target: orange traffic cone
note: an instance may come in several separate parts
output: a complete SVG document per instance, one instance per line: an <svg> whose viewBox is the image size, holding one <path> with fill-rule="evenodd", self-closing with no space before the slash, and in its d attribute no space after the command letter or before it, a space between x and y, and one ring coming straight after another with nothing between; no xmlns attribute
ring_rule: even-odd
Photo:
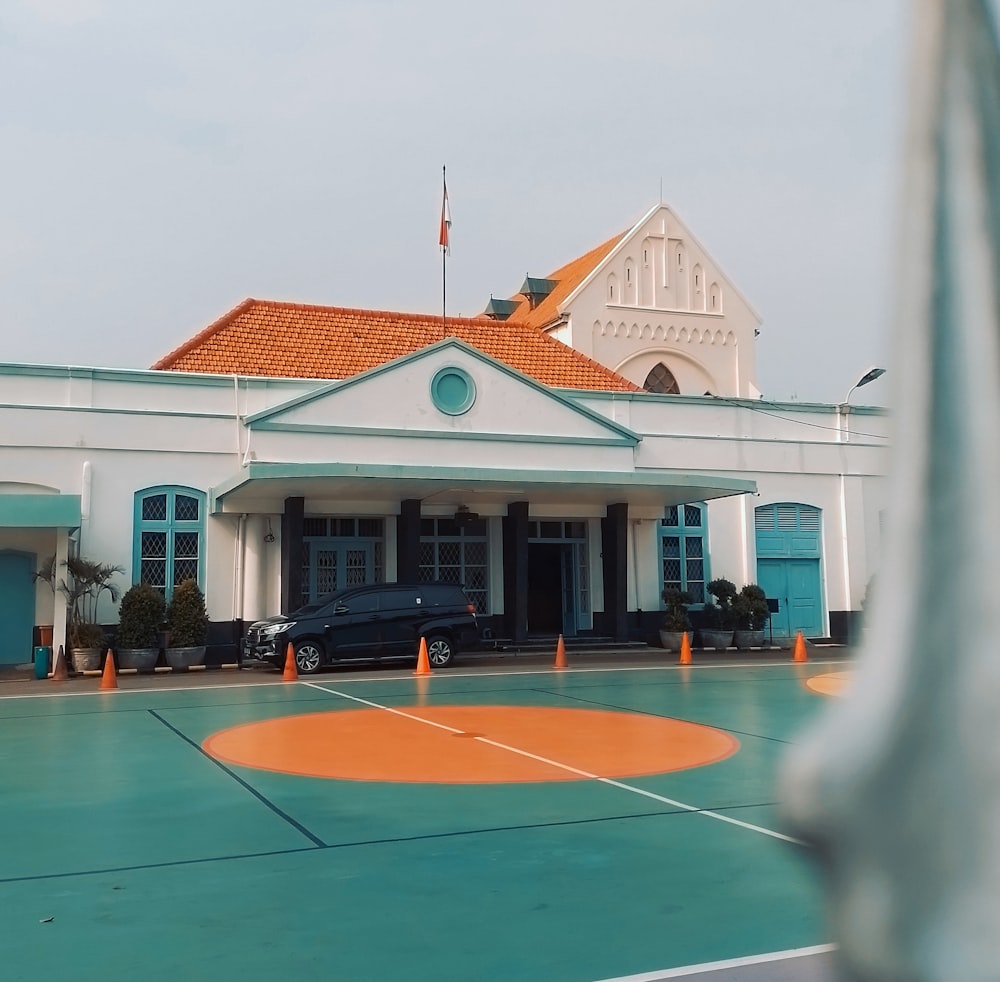
<svg viewBox="0 0 1000 982"><path fill-rule="evenodd" d="M563 669L567 668L567 661L564 640L562 635L560 634L558 638L554 666L555 669Z"/></svg>
<svg viewBox="0 0 1000 982"><path fill-rule="evenodd" d="M290 641L286 649L286 656L283 673L282 677L283 681L298 681L297 665L293 645Z"/></svg>
<svg viewBox="0 0 1000 982"><path fill-rule="evenodd" d="M103 690L117 689L118 687L113 651L109 648L107 654L101 680L100 689Z"/></svg>
<svg viewBox="0 0 1000 982"><path fill-rule="evenodd" d="M431 671L426 643L426 639L422 636L420 640L416 670L414 675L421 676L431 675Z"/></svg>
<svg viewBox="0 0 1000 982"><path fill-rule="evenodd" d="M64 681L68 680L68 674L63 646L61 644L58 649L53 668L53 672L51 678L55 681Z"/></svg>
<svg viewBox="0 0 1000 982"><path fill-rule="evenodd" d="M679 664L686 665L692 664L692 654L688 632L684 632L681 643Z"/></svg>
<svg viewBox="0 0 1000 982"><path fill-rule="evenodd" d="M793 662L807 662L807 653L805 641L801 629L797 634L794 647Z"/></svg>

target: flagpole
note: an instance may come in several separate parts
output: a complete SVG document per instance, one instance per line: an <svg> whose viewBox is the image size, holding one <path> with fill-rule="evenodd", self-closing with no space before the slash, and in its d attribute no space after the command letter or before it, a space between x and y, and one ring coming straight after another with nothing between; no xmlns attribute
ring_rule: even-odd
<svg viewBox="0 0 1000 982"><path fill-rule="evenodd" d="M446 336L447 331L446 326L446 264L448 248L442 244L442 336ZM446 177L446 167L442 166L443 197L444 202L447 196Z"/></svg>

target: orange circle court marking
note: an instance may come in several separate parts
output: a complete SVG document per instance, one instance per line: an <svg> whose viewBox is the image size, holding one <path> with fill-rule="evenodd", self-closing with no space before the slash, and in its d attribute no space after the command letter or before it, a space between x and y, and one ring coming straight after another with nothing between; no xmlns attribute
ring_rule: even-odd
<svg viewBox="0 0 1000 982"><path fill-rule="evenodd" d="M706 765L731 756L739 747L738 740L719 730L695 723L631 713L582 709L500 706L474 706L407 707L400 709L418 720L377 709L356 709L284 717L242 725L214 733L202 745L211 756L232 764L305 776L353 780L416 783L493 783L585 780L587 775L616 778L673 771Z"/></svg>
<svg viewBox="0 0 1000 982"><path fill-rule="evenodd" d="M841 696L845 694L851 680L851 672L837 672L824 674L812 677L805 680L806 687L813 691L823 695L832 696Z"/></svg>

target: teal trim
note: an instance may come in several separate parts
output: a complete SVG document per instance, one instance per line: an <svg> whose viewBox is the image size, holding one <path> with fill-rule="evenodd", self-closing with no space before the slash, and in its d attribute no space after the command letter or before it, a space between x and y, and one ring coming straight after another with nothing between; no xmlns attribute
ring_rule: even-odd
<svg viewBox="0 0 1000 982"><path fill-rule="evenodd" d="M186 486L161 485L136 491L134 495L133 516L132 583L143 582L142 557L143 532L163 533L165 537L164 572L164 584L151 584L163 589L165 598L169 603L174 589L173 574L175 533L194 532L198 535L197 580L201 589L205 591L205 546L206 542L205 529L206 505L208 497L205 492ZM198 519L194 521L176 520L174 511L177 494L195 498L198 502ZM157 495L166 495L165 516L162 520L144 520L142 514L143 501Z"/></svg>
<svg viewBox="0 0 1000 982"><path fill-rule="evenodd" d="M430 395L435 406L439 411L452 416L462 415L471 409L476 399L476 387L473 378L463 369L457 366L448 366L439 370L433 377L430 384Z"/></svg>
<svg viewBox="0 0 1000 982"><path fill-rule="evenodd" d="M278 463L252 462L238 474L213 488L210 493L210 507L214 513L225 496L255 480L311 478L372 478L394 480L420 480L458 482L483 482L498 485L562 485L570 492L573 486L608 486L625 492L630 488L659 488L672 503L684 503L684 488L719 492L715 495L700 494L701 498L756 493L756 481L703 475L678 474L660 470L633 472L565 471L446 467L427 465L356 464L348 463Z"/></svg>
<svg viewBox="0 0 1000 982"><path fill-rule="evenodd" d="M75 405L40 404L20 404L0 403L0 409L27 409L33 412L63 412L134 416L225 420L232 423L236 418L232 412L204 412L177 410L162 410L135 408Z"/></svg>
<svg viewBox="0 0 1000 982"><path fill-rule="evenodd" d="M79 495L52 494L0 494L0 527L21 528L77 528L81 521L81 499Z"/></svg>
<svg viewBox="0 0 1000 982"><path fill-rule="evenodd" d="M278 376L265 376L177 372L171 370L125 369L17 363L0 363L0 376L63 378L103 381L150 382L164 384L192 385L234 389L234 377L240 381L241 390L245 390L248 383L254 388L300 388L304 385L326 385L326 380L304 379L295 379Z"/></svg>
<svg viewBox="0 0 1000 982"><path fill-rule="evenodd" d="M481 442L528 443L591 446L609 446L632 447L635 443L627 438L557 436L511 433L486 433L474 431L432 430L419 430L399 428L373 428L287 422L264 421L253 426L255 432L281 432L363 436L368 438L381 437L404 437L413 439L456 440L470 440Z"/></svg>
<svg viewBox="0 0 1000 982"><path fill-rule="evenodd" d="M671 506L677 509L678 524L671 526L660 523L658 530L658 572L661 588L661 609L663 609L662 592L666 587L664 572L664 537L672 537L680 539L679 557L671 557L679 560L680 590L690 591L687 563L689 559L700 560L702 565L702 577L700 583L701 599L696 598L691 606L694 610L702 608L707 599L706 587L711 580L708 532L708 510L706 505L700 501ZM686 507L697 507L700 511L700 524L688 526L686 522L685 511ZM700 539L702 556L689 556L688 541L692 539Z"/></svg>
<svg viewBox="0 0 1000 982"><path fill-rule="evenodd" d="M838 404L795 402L788 402L720 396L670 395L643 391L635 392L616 392L605 390L584 390L560 388L551 390L567 396L589 400L617 402L628 401L650 401L674 404L728 406L753 410L778 411L784 413L813 414L836 414ZM853 414L889 417L891 413L889 409L876 406L851 405L849 413Z"/></svg>
<svg viewBox="0 0 1000 982"><path fill-rule="evenodd" d="M261 421L266 420L299 406L324 397L332 392L345 390L397 368L407 362L415 362L446 349L456 349L502 373L562 404L576 413L638 444L643 438L633 431L582 405L574 399L566 396L562 392L575 391L577 396L581 395L581 390L556 390L543 385L506 364L455 338L447 338L414 352L410 353L343 381L334 382L323 386L317 390L297 397L269 409L247 416L244 421L252 429Z"/></svg>

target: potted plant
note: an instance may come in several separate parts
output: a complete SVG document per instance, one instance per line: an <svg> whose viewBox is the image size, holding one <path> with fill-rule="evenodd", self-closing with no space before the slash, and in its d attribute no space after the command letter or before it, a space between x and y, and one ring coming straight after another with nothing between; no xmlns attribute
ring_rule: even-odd
<svg viewBox="0 0 1000 982"><path fill-rule="evenodd" d="M734 634L734 643L739 650L747 650L752 647L762 647L764 643L764 628L770 616L770 612L764 590L758 584L746 584L733 600L733 608L736 619L736 628Z"/></svg>
<svg viewBox="0 0 1000 982"><path fill-rule="evenodd" d="M707 586L707 590L715 599L715 603L706 604L703 611L704 625L701 629L702 647L724 650L732 644L735 627L735 614L733 610L732 603L737 591L734 582L720 578L710 582Z"/></svg>
<svg viewBox="0 0 1000 982"><path fill-rule="evenodd" d="M119 610L119 623L116 648L119 668L129 668L144 673L152 672L159 656L158 638L165 616L165 602L162 594L148 584L140 583L132 586L122 597Z"/></svg>
<svg viewBox="0 0 1000 982"><path fill-rule="evenodd" d="M692 627L687 611L688 606L693 602L690 594L675 587L669 587L663 591L663 599L665 606L664 618L659 634L662 647L669 651L679 651L681 646L684 633L691 631Z"/></svg>
<svg viewBox="0 0 1000 982"><path fill-rule="evenodd" d="M79 672L100 670L101 656L106 640L98 615L101 597L106 591L113 602L117 602L120 590L112 581L113 577L124 572L124 567L103 563L78 556L67 559L64 564L69 577L59 582L59 589L67 598L69 613L69 646L74 671Z"/></svg>
<svg viewBox="0 0 1000 982"><path fill-rule="evenodd" d="M166 627L168 639L165 655L168 665L174 669L184 669L203 664L205 656L209 620L207 614L204 596L195 579L189 578L177 585L166 611Z"/></svg>

